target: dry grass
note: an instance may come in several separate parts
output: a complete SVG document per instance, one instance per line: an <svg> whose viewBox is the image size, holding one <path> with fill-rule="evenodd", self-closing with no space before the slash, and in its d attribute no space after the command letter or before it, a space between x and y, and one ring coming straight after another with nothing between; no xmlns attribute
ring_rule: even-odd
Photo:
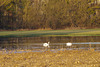
<svg viewBox="0 0 100 67"><path fill-rule="evenodd" d="M67 50L65 51L60 51L56 53L50 52L52 51L40 52L35 52L23 53L19 54L21 53L4 54L2 54L4 55L0 54L0 67L100 67L100 52L96 52L92 50L73 50L67 51Z"/></svg>

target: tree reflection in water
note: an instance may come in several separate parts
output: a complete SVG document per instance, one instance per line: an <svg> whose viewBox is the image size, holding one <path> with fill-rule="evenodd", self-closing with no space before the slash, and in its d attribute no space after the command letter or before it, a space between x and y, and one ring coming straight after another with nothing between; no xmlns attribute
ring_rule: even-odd
<svg viewBox="0 0 100 67"><path fill-rule="evenodd" d="M43 49L43 44L44 42L48 42L49 40L50 44L50 49L59 49L63 47L64 48L69 48L65 46L67 45L66 44L67 42L76 43L80 43L84 42L82 43L87 42L99 42L100 40L100 36L79 36L77 37L27 37L21 38L23 37L19 38L0 38L0 49L5 49L3 48L10 49ZM74 48L72 49L76 48L81 49L85 47L86 48L88 48L89 46L89 44L74 44L74 46L73 44L71 48ZM98 48L99 50L100 44L92 44L91 48L92 47L93 48Z"/></svg>

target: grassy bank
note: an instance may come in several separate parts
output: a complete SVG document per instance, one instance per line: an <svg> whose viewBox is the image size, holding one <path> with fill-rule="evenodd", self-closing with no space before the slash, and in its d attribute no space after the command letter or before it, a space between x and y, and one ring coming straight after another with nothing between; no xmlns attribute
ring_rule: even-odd
<svg viewBox="0 0 100 67"><path fill-rule="evenodd" d="M0 37L29 37L42 36L100 36L100 29L79 29L77 30L38 30L24 31L0 31Z"/></svg>
<svg viewBox="0 0 100 67"><path fill-rule="evenodd" d="M100 52L96 52L92 50L71 50L69 51L59 51L56 53L55 53L48 51L40 53L38 52L20 53L22 54L19 53L15 54L14 53L10 54L0 54L0 67L100 67Z"/></svg>

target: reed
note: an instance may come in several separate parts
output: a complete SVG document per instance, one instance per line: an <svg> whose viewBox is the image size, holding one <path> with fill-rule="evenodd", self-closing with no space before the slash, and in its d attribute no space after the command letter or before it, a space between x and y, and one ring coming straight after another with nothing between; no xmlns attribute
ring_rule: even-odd
<svg viewBox="0 0 100 67"><path fill-rule="evenodd" d="M55 53L54 53L50 51L42 52L43 53L39 52L34 52L22 53L18 53L14 54L16 53L6 54L0 54L0 67L100 67L100 52L97 52L93 50L68 50L70 51L66 50L64 51L59 51Z"/></svg>

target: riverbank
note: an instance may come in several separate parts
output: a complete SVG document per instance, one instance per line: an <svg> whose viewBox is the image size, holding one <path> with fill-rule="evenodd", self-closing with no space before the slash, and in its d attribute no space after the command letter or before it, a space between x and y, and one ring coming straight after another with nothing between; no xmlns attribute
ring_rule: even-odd
<svg viewBox="0 0 100 67"><path fill-rule="evenodd" d="M0 58L0 67L9 67L7 66L12 67L41 67L39 66L44 67L99 67L100 65L100 52L92 50L66 50L64 51L59 51L56 53L50 52L52 51L40 52L36 52L20 53L4 54L2 55L1 53Z"/></svg>
<svg viewBox="0 0 100 67"><path fill-rule="evenodd" d="M37 30L23 31L0 31L0 37L30 37L43 36L100 36L100 29L78 29L76 30Z"/></svg>

